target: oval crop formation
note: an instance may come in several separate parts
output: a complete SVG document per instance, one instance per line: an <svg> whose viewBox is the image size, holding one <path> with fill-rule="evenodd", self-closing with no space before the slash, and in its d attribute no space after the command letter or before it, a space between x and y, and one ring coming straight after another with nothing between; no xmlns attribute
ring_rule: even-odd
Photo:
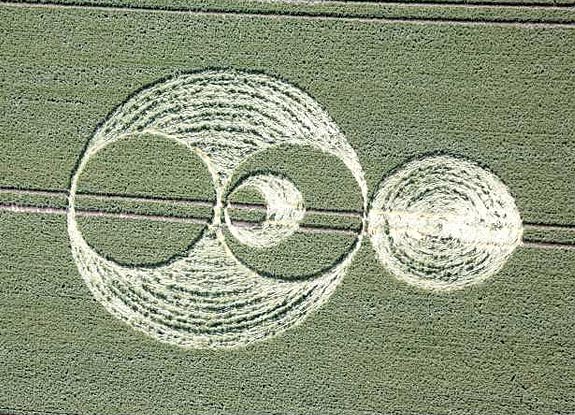
<svg viewBox="0 0 575 415"><path fill-rule="evenodd" d="M428 289L447 290L459 288L482 281L500 270L516 247L521 243L523 230L521 219L514 200L505 185L493 174L470 162L447 156L434 156L411 162L385 180L376 194L371 207L369 219L369 231L373 245L382 264L398 277L412 284Z"/></svg>

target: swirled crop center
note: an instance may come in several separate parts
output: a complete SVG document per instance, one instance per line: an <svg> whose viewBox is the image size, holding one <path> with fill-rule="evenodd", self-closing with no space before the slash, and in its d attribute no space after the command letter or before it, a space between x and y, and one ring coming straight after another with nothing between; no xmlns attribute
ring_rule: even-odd
<svg viewBox="0 0 575 415"><path fill-rule="evenodd" d="M290 236L297 231L300 222L305 214L302 195L292 182L285 178L269 174L250 177L239 185L236 190L249 187L254 188L261 193L265 200L267 205L265 222L251 226L237 226L232 223L228 213L228 205L224 211L225 221L232 235L237 238L240 242L250 246L261 248L275 245Z"/></svg>
<svg viewBox="0 0 575 415"><path fill-rule="evenodd" d="M308 314L326 301L340 282L361 242L361 236L351 252L332 268L316 278L300 281L285 281L267 278L243 266L228 248L222 232L222 199L224 190L238 165L248 157L276 145L290 144L311 146L339 158L352 173L360 188L365 208L367 188L357 155L334 123L313 99L297 88L269 76L233 71L207 71L182 75L147 88L120 106L94 134L72 178L69 201L68 230L74 259L81 275L95 297L112 314L134 327L159 340L184 347L205 348L224 348L240 346L277 334L302 321ZM126 267L102 257L88 245L79 230L76 218L75 204L78 179L90 158L107 145L130 135L147 133L162 135L174 139L196 152L205 162L212 176L216 193L216 203L213 220L203 236L184 257L162 267Z"/></svg>
<svg viewBox="0 0 575 415"><path fill-rule="evenodd" d="M369 215L369 234L380 261L394 276L423 288L438 290L449 290L464 287L483 280L499 271L516 247L520 244L522 236L522 222L513 198L504 184L493 174L473 163L449 156L435 156L412 162L385 180L376 194Z"/></svg>

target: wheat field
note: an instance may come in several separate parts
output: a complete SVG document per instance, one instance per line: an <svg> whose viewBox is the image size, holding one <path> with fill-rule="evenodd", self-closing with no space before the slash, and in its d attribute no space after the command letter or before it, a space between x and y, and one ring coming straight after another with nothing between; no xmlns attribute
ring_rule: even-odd
<svg viewBox="0 0 575 415"><path fill-rule="evenodd" d="M575 6L571 0L504 0L415 2L208 0L0 1L0 359L0 414L83 415L176 414L393 415L566 415L575 411Z"/></svg>

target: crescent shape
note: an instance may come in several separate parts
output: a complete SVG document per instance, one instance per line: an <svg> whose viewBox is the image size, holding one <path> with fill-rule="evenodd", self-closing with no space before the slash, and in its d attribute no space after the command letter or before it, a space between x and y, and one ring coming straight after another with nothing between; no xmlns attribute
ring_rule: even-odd
<svg viewBox="0 0 575 415"><path fill-rule="evenodd" d="M261 175L251 176L234 189L231 194L245 187L251 187L257 189L264 198L267 206L266 213L266 218L263 223L247 227L238 227L233 224L228 212L229 201L224 210L224 216L226 225L231 234L241 243L254 247L263 248L273 246L292 235L298 230L300 222L305 215L305 209L303 205L303 197L299 191L292 182L284 178L269 174Z"/></svg>
<svg viewBox="0 0 575 415"><path fill-rule="evenodd" d="M366 223L367 187L357 155L333 121L311 97L292 85L266 75L228 70L215 70L180 75L144 89L119 107L95 133L88 145L72 178L67 219L72 254L80 273L94 296L110 313L137 329L161 341L187 348L234 348L276 335L301 322L329 298L345 274L361 243ZM302 281L277 280L260 275L240 263L227 246L222 229L222 196L235 168L244 160L256 153L280 144L291 144L312 146L337 157L348 167L358 184L364 201L363 227L352 250L335 266L316 278ZM216 202L213 219L202 237L184 257L160 267L126 267L104 258L88 245L78 228L75 205L78 180L89 159L104 147L127 136L138 133L160 134L176 140L199 154L211 173L216 191Z"/></svg>

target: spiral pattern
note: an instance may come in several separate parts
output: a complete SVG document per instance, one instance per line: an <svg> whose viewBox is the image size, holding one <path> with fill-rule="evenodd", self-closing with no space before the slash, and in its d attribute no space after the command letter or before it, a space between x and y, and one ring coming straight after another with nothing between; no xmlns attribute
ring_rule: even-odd
<svg viewBox="0 0 575 415"><path fill-rule="evenodd" d="M479 282L498 272L516 247L520 244L522 236L522 222L513 198L504 184L493 174L473 163L449 156L433 156L410 163L384 181L373 200L369 216L368 232L379 259L386 269L400 279L423 288L438 290L449 290L463 287Z"/></svg>
<svg viewBox="0 0 575 415"><path fill-rule="evenodd" d="M265 277L248 268L238 260L227 246L222 228L222 209L223 197L236 168L246 159L273 146L285 144L311 146L337 157L349 168L358 183L366 207L367 189L357 155L333 122L313 99L295 87L269 76L228 70L224 71L209 71L181 75L145 89L120 106L97 131L89 143L72 180L67 221L72 253L80 273L94 296L110 313L135 328L159 340L183 347L200 348L228 348L242 346L277 334L299 323L327 300L343 277L360 245L362 236L358 236L355 246L340 262L318 277L301 281L285 281ZM182 143L201 157L211 174L216 192L213 220L202 237L182 259L156 267L126 267L100 256L83 238L76 220L75 201L79 178L89 159L106 146L129 135L149 133L164 136ZM278 208L283 198L279 194L292 188L269 178L253 182L266 191L267 199L274 201L272 209ZM297 221L303 208L288 209L288 217ZM254 240L265 242L265 233ZM295 229L292 220L288 231Z"/></svg>

